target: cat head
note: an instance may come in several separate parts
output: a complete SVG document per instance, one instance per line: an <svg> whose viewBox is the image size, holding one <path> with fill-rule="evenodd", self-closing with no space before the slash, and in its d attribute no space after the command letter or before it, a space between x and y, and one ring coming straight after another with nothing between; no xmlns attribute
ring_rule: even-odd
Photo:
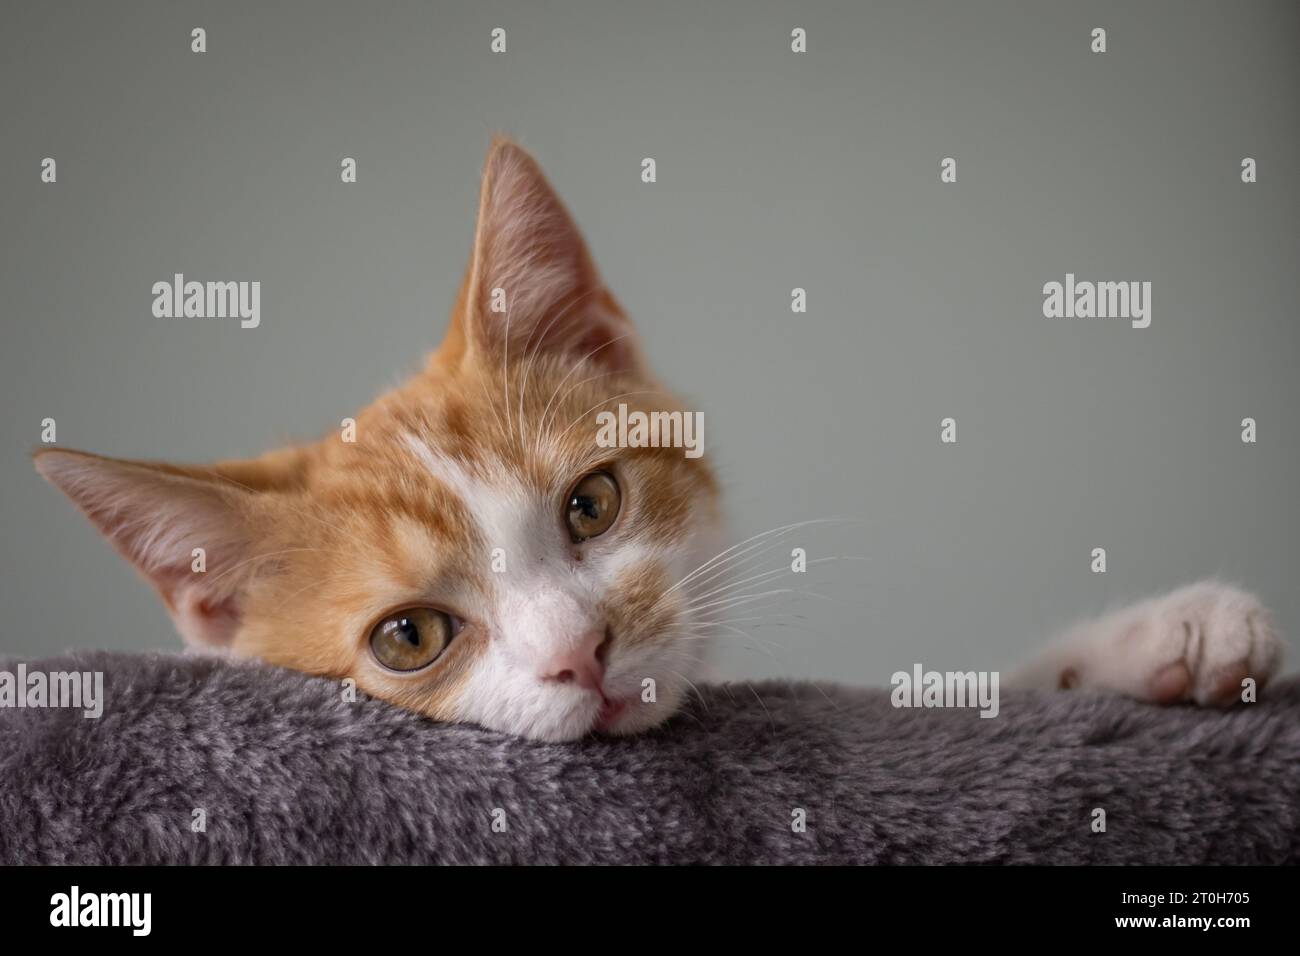
<svg viewBox="0 0 1300 956"><path fill-rule="evenodd" d="M440 720L463 721L542 740L574 739L594 730L627 734L658 724L677 708L701 668L707 625L695 608L715 582L693 572L717 552L720 525L718 486L707 464L678 447L618 447L601 438L601 412L688 413L650 374L629 319L602 284L578 229L530 155L508 141L498 141L485 162L473 254L445 340L424 370L356 415L354 424L315 443L278 450L259 458L190 466L120 460L52 448L36 453L37 470L67 495L155 587L185 640L315 674L352 679L367 693Z"/></svg>

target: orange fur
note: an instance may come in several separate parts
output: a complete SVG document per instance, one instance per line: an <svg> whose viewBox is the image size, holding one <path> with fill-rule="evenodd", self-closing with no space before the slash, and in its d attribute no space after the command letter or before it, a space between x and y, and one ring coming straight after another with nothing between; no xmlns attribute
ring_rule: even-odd
<svg viewBox="0 0 1300 956"><path fill-rule="evenodd" d="M625 733L659 722L680 700L698 659L703 623L690 619L689 589L670 586L711 555L719 522L717 485L707 465L672 448L598 448L595 412L625 402L631 410L680 410L647 370L626 315L601 283L575 225L529 155L508 141L496 141L486 161L473 254L445 340L420 374L357 414L355 444L334 435L253 459L196 467L127 462L58 449L37 452L36 467L67 494L155 586L186 638L317 675L354 678L365 691L441 720L473 720L513 732L555 739L576 736L594 727L600 703L533 673L534 631L560 646L569 641L565 621L549 617L529 626L529 602L554 593L582 612L572 629L604 623L606 681L620 702L636 704L647 677L661 688L655 707L632 708L612 730ZM369 632L385 614L412 604L436 606L466 622L435 664L417 673L393 673L369 654ZM580 544L569 541L562 522L567 493L582 476L596 469L612 472L623 492L622 510L610 532ZM206 549L207 570L192 571L192 549ZM505 574L493 569L494 547L507 551ZM505 289L507 310L493 312L493 289Z"/></svg>

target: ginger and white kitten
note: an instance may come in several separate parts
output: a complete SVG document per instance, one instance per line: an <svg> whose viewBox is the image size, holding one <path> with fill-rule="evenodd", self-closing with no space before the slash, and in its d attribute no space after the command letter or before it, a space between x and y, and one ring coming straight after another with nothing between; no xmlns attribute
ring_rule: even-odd
<svg viewBox="0 0 1300 956"><path fill-rule="evenodd" d="M572 740L595 730L626 735L660 724L678 708L700 673L711 625L708 599L728 561L721 558L719 487L707 464L674 448L598 448L596 412L622 402L632 410L683 410L649 372L625 314L602 284L575 224L531 157L509 141L498 141L486 160L472 257L447 336L423 372L356 415L354 442L337 433L311 444L202 467L119 460L65 450L38 451L35 463L154 585L186 641L333 678L351 677L369 694L443 721L462 721L541 740ZM1082 627L1024 671L1024 684L1096 687L1159 702L1231 700L1243 675L1266 681L1279 664L1281 645L1258 601L1207 583Z"/></svg>

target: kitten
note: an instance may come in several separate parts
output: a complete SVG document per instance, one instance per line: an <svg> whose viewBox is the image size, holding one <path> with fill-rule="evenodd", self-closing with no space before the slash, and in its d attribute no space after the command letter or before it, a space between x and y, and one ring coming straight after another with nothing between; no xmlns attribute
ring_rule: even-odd
<svg viewBox="0 0 1300 956"><path fill-rule="evenodd" d="M722 551L718 482L704 460L671 447L603 448L596 441L596 413L618 402L640 411L685 410L651 375L626 315L602 284L578 229L530 155L509 141L497 141L486 159L472 257L445 340L422 372L357 415L354 442L340 436L206 467L127 461L50 448L36 453L37 470L67 495L155 587L186 641L333 678L351 677L367 693L442 721L462 721L541 740L569 740L592 731L629 735L656 725L675 712L700 674L724 573L756 544ZM1026 685L1096 687L1155 701L1230 702L1246 675L1262 683L1276 670L1282 647L1258 601L1234 590L1206 583L1082 627L1023 671Z"/></svg>

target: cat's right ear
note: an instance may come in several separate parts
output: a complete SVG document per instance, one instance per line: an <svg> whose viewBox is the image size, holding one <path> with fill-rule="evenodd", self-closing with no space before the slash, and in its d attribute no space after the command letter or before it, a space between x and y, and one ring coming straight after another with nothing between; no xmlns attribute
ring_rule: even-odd
<svg viewBox="0 0 1300 956"><path fill-rule="evenodd" d="M65 494L155 588L188 644L229 646L241 620L243 596L253 574L267 571L257 559L268 523L258 493L291 475L293 465L285 457L200 468L116 459L62 449L42 449L33 456L38 472Z"/></svg>

